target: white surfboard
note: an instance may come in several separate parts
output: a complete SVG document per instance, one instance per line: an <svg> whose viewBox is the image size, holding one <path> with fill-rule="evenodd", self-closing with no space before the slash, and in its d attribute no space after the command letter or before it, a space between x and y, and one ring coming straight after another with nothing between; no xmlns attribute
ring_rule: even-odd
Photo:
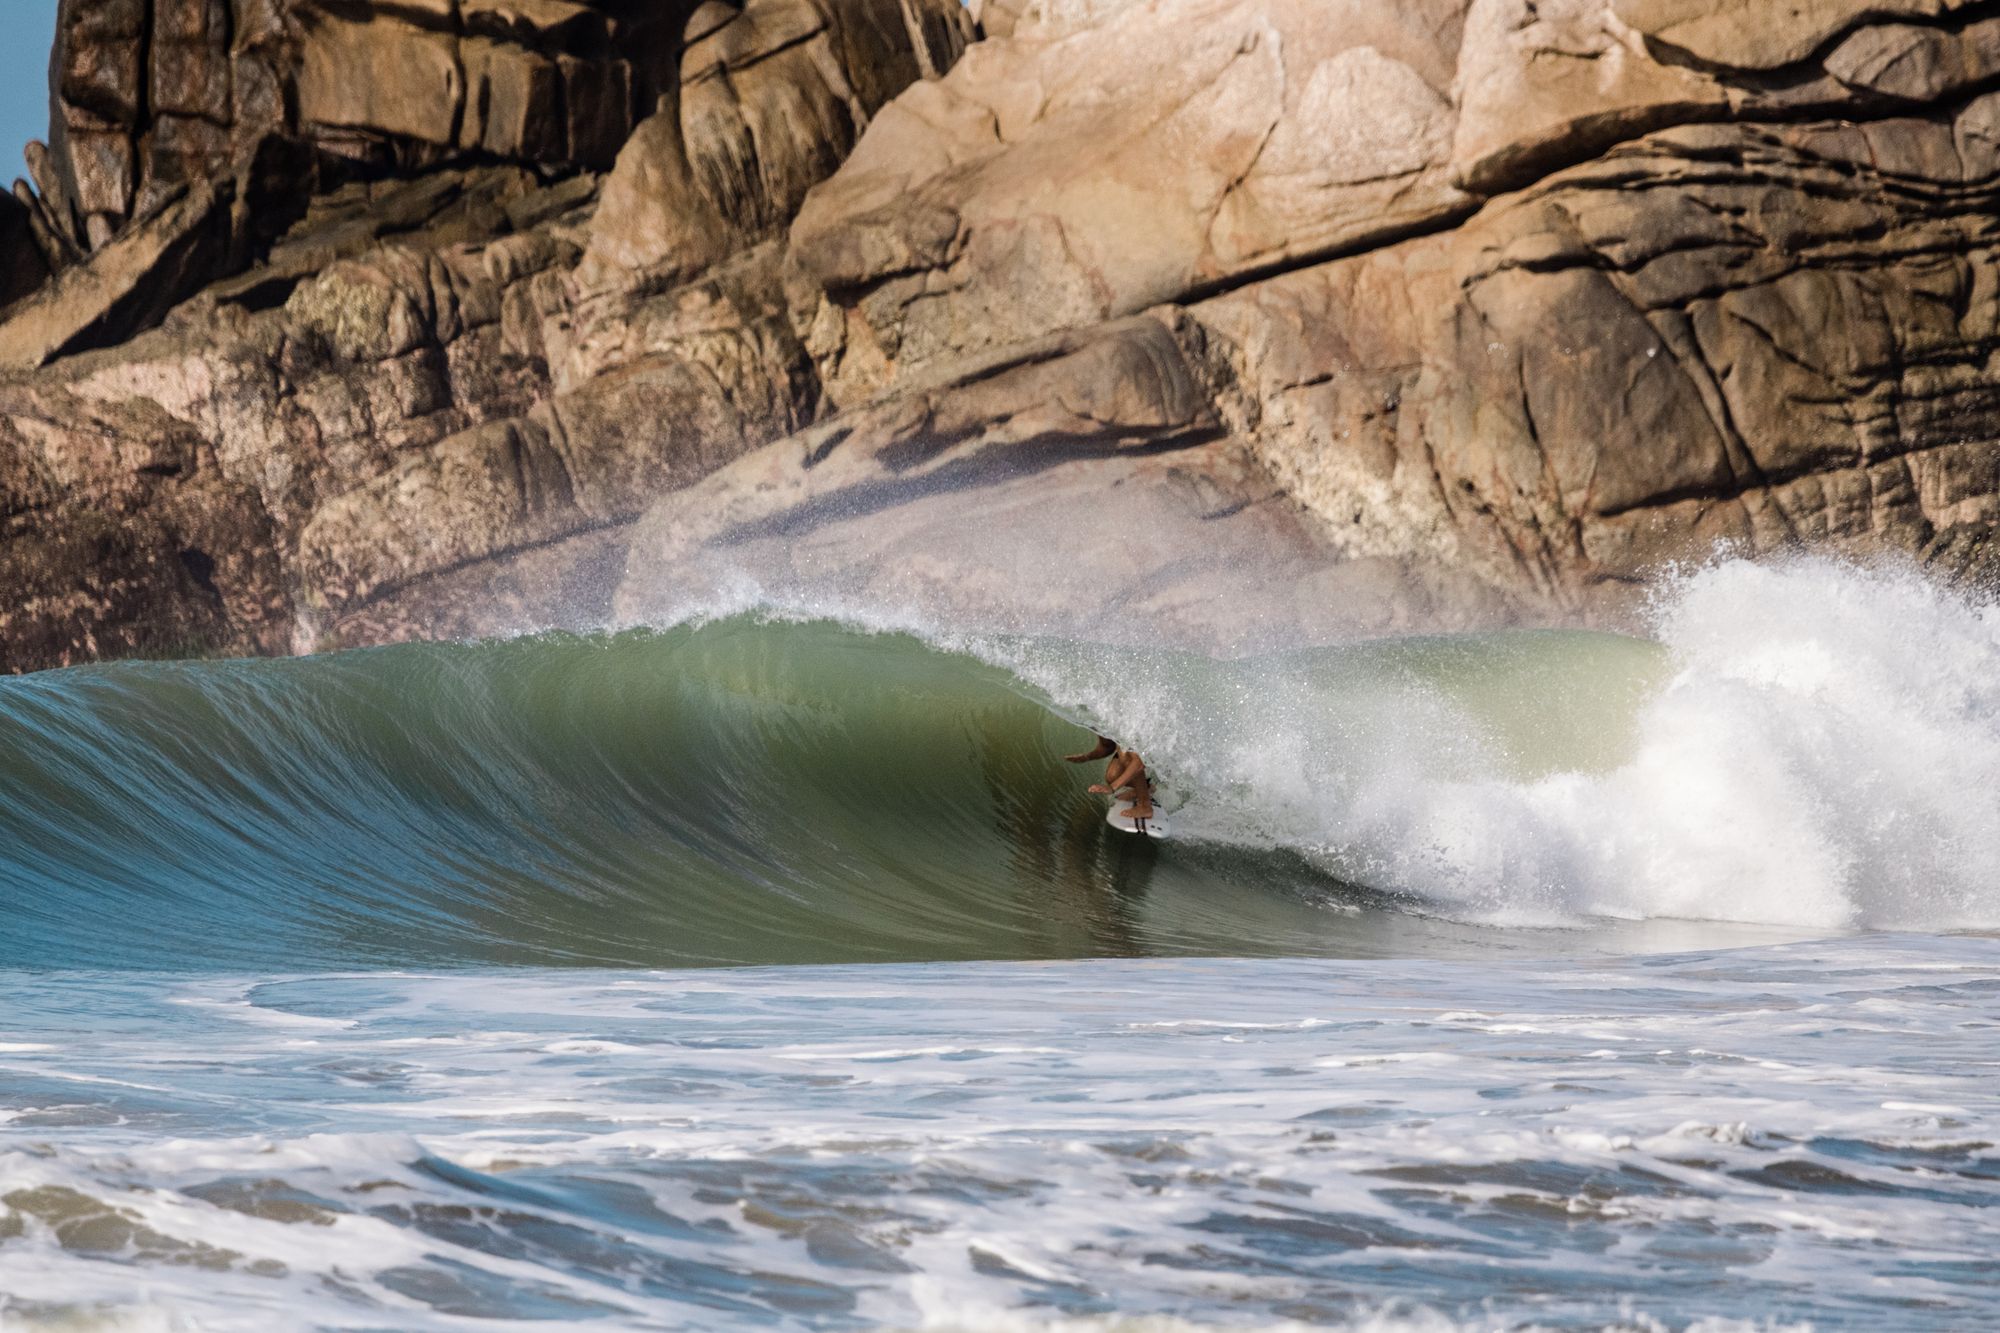
<svg viewBox="0 0 2000 1333"><path fill-rule="evenodd" d="M1156 803L1153 815L1143 820L1133 817L1130 804L1121 805L1115 802L1105 821L1112 827L1131 834L1141 834L1156 839L1166 839L1169 835L1167 823Z"/></svg>

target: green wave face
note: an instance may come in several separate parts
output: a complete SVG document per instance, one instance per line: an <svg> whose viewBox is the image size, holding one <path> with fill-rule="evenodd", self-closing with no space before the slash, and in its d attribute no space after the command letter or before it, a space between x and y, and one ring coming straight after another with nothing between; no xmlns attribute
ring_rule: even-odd
<svg viewBox="0 0 2000 1333"><path fill-rule="evenodd" d="M1325 805L1362 799L1385 765L1520 775L1617 762L1637 703L1663 668L1654 646L1608 636L1533 634L1396 642L1235 663L1031 639L938 645L838 625L740 618L660 632L390 648L293 661L113 664L0 682L0 967L293 968L414 963L687 965L1173 954L1448 952L1482 933L1403 911L1361 858L1319 837ZM1159 776L1178 837L1165 845L1113 832L1087 788L1101 770L1059 760L1091 743L1087 722L1141 748Z"/></svg>

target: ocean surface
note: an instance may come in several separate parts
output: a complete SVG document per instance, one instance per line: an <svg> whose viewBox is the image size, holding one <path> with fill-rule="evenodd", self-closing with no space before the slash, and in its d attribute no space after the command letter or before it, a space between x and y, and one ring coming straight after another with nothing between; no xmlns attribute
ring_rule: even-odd
<svg viewBox="0 0 2000 1333"><path fill-rule="evenodd" d="M1305 646L1233 657L1012 633L756 597L663 627L374 649L292 661L123 662L0 680L0 1328L457 1329L521 1327L863 1329L1966 1329L2000 1322L2000 610L1899 568L1722 562L1686 573L1661 592L1648 638L1547 630ZM1099 728L1146 754L1177 836L1159 844L1108 829L1093 767L1062 764Z"/></svg>

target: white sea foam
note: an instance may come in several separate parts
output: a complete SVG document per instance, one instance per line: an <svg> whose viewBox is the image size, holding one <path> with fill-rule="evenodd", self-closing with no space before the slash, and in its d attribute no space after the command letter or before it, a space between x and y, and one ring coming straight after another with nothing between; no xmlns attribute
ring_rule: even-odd
<svg viewBox="0 0 2000 1333"><path fill-rule="evenodd" d="M1631 1330L1793 1328L1808 1314L1941 1328L1977 1323L2000 1301L1981 1261L1996 1240L1987 1204L1998 1105L1979 1065L1996 1002L1993 944L1978 939L1868 940L1727 954L1600 963L1230 961L786 969L652 975L550 972L293 979L276 986L166 978L116 982L122 1001L157 1018L18 1059L28 1073L87 1073L94 1117L9 1133L0 1160L0 1325L64 1319L145 1328L157 1313L219 1328L495 1326L527 1315L649 1328L869 1326L1063 1333L1173 1333L1305 1325L1381 1333L1611 1326ZM487 1027L523 1037L466 1044L415 1075L354 1098L349 1072L399 1069L413 1028ZM23 1037L53 1037L95 979L58 986L0 976L0 994ZM255 996L258 1007L352 1019L312 1051L224 1006L165 1002L212 992ZM147 1090L168 1067L182 1084L171 1102Z"/></svg>
<svg viewBox="0 0 2000 1333"><path fill-rule="evenodd" d="M1301 657L1228 664L1192 676L1184 664L992 642L974 646L1147 751L1189 836L1297 847L1366 886L1411 894L1446 914L1503 925L1559 924L1587 917L1723 920L1807 928L1955 929L2000 926L2000 697L2000 612L1988 601L1942 589L1912 568L1804 559L1766 565L1728 559L1686 572L1662 589L1653 620L1662 650L1650 672L1630 655L1579 664L1584 644L1551 635L1541 651L1545 681L1495 706L1475 679L1446 687L1393 670L1316 670ZM1580 710L1610 744L1594 763L1537 750L1536 732L1573 728ZM1621 728L1613 704L1630 697Z"/></svg>
<svg viewBox="0 0 2000 1333"><path fill-rule="evenodd" d="M919 1302L924 1311L921 1333L1223 1333L1410 1333L1545 1333L1546 1325L1500 1317L1455 1318L1421 1304L1394 1303L1335 1322L1302 1323L1297 1321L1201 1323L1170 1316L1053 1318L1019 1310L965 1305L941 1294L927 1293ZM1628 1307L1604 1328L1610 1333L1812 1333L1810 1322L1702 1318L1683 1325Z"/></svg>
<svg viewBox="0 0 2000 1333"><path fill-rule="evenodd" d="M1497 919L1540 912L1742 920L1803 926L1943 929L2000 924L2000 884L1989 872L2000 860L2000 617L1990 605L1947 594L1912 571L1804 561L1772 567L1735 561L1700 569L1678 582L1662 603L1657 625L1675 674L1639 712L1634 754L1608 773L1563 773L1524 783L1476 779L1397 793L1367 814L1335 813L1332 827L1350 829L1405 874L1409 888Z"/></svg>
<svg viewBox="0 0 2000 1333"><path fill-rule="evenodd" d="M0 1152L0 1326L156 1327L160 1318L222 1329L508 1327L525 1318L661 1329L868 1327L1037 1333L1171 1333L1308 1326L1377 1333L1596 1328L1713 1332L1829 1325L1945 1330L1989 1324L2000 1302L1988 1259L2000 1233L1989 1201L2000 1107L1983 1064L1999 1000L1994 943L1976 938L1869 938L1753 951L1607 962L1228 960L761 969L695 975L532 971L428 977L297 977L273 986L168 978L0 978L0 998L23 1037L52 1038L107 987L150 1019L19 1059L28 1073L88 1072L89 1118L7 1127ZM355 1098L352 1072L401 1070L411 1029L492 1026L528 1039L474 1044ZM353 1019L310 1052L224 1006L175 1006L177 995L253 994L259 1007ZM901 1053L895 1061L799 1062L820 1051ZM170 1067L182 1085L170 1100L147 1090Z"/></svg>
<svg viewBox="0 0 2000 1333"><path fill-rule="evenodd" d="M1407 1304L1389 1305L1337 1323L1306 1323L1289 1320L1227 1324L1202 1323L1171 1316L1060 1317L964 1301L937 1284L919 1280L911 1289L922 1320L913 1327L925 1333L1213 1333L1226 1328L1232 1333L1498 1333L1503 1329L1522 1330L1520 1325L1489 1321L1454 1319L1429 1307Z"/></svg>

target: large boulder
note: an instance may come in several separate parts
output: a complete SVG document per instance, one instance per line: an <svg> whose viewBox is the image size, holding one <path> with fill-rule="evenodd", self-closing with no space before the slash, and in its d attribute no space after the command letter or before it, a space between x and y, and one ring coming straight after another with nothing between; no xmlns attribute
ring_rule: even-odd
<svg viewBox="0 0 2000 1333"><path fill-rule="evenodd" d="M948 417L954 394L985 392L980 369L1057 334L1078 338L1144 312L1204 330L1213 414L1322 525L1330 558L1470 574L1491 595L1467 595L1465 620L1504 604L1517 617L1617 619L1652 570L1725 541L1754 553L1802 542L1922 552L1995 521L2000 402L1992 393L1994 105L1980 93L2000 70L2000 22L1936 0L1762 7L1703 0L1447 0L1398 8L1269 0L1139 0L1067 13L1015 10L1011 37L976 46L948 77L913 88L879 115L844 168L809 197L790 233L794 315L835 405L842 452L895 458L881 404L919 400ZM644 529L661 555L685 560L674 500ZM754 485L767 510L786 492L771 477L784 444ZM648 604L654 575L635 571L627 602Z"/></svg>
<svg viewBox="0 0 2000 1333"><path fill-rule="evenodd" d="M589 285L617 285L637 271L665 281L696 273L730 252L775 234L788 224L810 189L835 171L879 108L906 85L952 67L971 36L968 22L954 8L895 0L851 0L842 6L823 6L812 0L751 0L739 11L708 0L687 21L678 97L642 122L619 155L594 222L582 280Z"/></svg>
<svg viewBox="0 0 2000 1333"><path fill-rule="evenodd" d="M52 66L51 141L31 164L61 226L82 251L94 250L192 182L242 176L246 195L279 211L352 172L428 166L463 158L499 159L553 169L608 167L638 118L673 87L682 4L637 5L566 0L492 0L335 3L329 0L62 0Z"/></svg>
<svg viewBox="0 0 2000 1333"><path fill-rule="evenodd" d="M203 182L170 199L154 214L108 243L87 262L61 270L53 282L30 285L27 297L0 319L0 369L33 369L63 354L89 347L113 345L158 322L176 304L204 286L226 262L231 246L230 210L233 192L227 183Z"/></svg>
<svg viewBox="0 0 2000 1333"><path fill-rule="evenodd" d="M602 621L622 561L611 548L649 501L812 419L820 402L815 373L791 328L777 236L809 186L836 168L873 113L909 81L947 70L973 32L956 0L754 0L746 7L500 0L362 5L273 0L221 19L181 0L120 0L67 18L56 58L57 132L34 156L44 193L16 201L37 253L58 252L57 274L0 315L0 563L18 594L0 627L0 649L12 667L181 648L258 653L536 623ZM686 166L675 187L723 221L699 254L677 252L651 232L659 172L638 122L675 126ZM186 114L202 124L198 157L170 116ZM157 99L191 97L201 82L218 100L195 109Z"/></svg>
<svg viewBox="0 0 2000 1333"><path fill-rule="evenodd" d="M1451 174L1453 62L1464 20L1462 0L1387 7L1364 0L1166 0L1111 10L1101 23L1076 29L1039 23L973 49L950 75L898 100L879 116L842 171L807 201L792 228L793 257L810 302L800 313L838 401L859 401L890 386L901 371L1101 319L1123 317L1231 279L1447 220L1471 205Z"/></svg>

